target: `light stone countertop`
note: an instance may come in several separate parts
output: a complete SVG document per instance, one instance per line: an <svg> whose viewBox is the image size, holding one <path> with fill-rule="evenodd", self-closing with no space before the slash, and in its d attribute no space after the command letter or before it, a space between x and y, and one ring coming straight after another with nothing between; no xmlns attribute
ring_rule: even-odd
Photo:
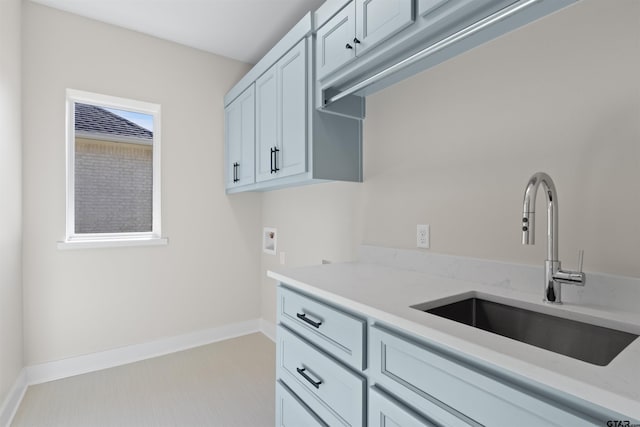
<svg viewBox="0 0 640 427"><path fill-rule="evenodd" d="M566 303L559 307L542 303L541 295L512 288L504 284L491 285L444 277L424 272L365 262L358 262L285 269L267 272L269 277L327 301L425 338L449 349L601 406L640 421L640 338L635 340L607 366L597 366L417 310L409 306L436 301L450 297L471 292L483 294L491 299L549 314L640 334L640 312Z"/></svg>

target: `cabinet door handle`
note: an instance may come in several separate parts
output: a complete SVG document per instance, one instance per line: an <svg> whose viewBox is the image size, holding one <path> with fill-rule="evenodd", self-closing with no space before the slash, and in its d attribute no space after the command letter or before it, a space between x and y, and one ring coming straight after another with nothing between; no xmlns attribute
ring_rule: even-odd
<svg viewBox="0 0 640 427"><path fill-rule="evenodd" d="M347 43L345 47L347 49L353 49L353 46L351 44Z"/></svg>
<svg viewBox="0 0 640 427"><path fill-rule="evenodd" d="M234 183L239 181L238 172L239 162L238 164L237 162L233 164L233 181Z"/></svg>
<svg viewBox="0 0 640 427"><path fill-rule="evenodd" d="M272 146L270 149L270 173L273 174L274 172L274 149Z"/></svg>
<svg viewBox="0 0 640 427"><path fill-rule="evenodd" d="M322 324L322 322L316 322L306 317L306 313L296 313L296 316L308 324L316 328L319 328Z"/></svg>
<svg viewBox="0 0 640 427"><path fill-rule="evenodd" d="M319 389L319 387L322 383L322 381L315 381L305 373L306 369L307 368L296 368L297 372L311 384L317 389Z"/></svg>
<svg viewBox="0 0 640 427"><path fill-rule="evenodd" d="M274 147L273 156L273 167L274 173L276 173L280 170L278 167L277 154L280 150L276 147Z"/></svg>
<svg viewBox="0 0 640 427"><path fill-rule="evenodd" d="M359 39L356 37L353 39L354 44L359 44L361 43Z"/></svg>

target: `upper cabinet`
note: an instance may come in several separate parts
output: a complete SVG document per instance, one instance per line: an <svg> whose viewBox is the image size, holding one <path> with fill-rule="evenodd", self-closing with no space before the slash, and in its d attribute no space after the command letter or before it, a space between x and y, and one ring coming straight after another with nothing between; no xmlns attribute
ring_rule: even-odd
<svg viewBox="0 0 640 427"><path fill-rule="evenodd" d="M225 108L225 172L227 188L235 188L255 183L254 155L255 137L255 123L254 116L255 106L254 99L255 85L252 84L236 99Z"/></svg>
<svg viewBox="0 0 640 427"><path fill-rule="evenodd" d="M328 0L315 12L317 31L317 71L316 106L328 112L345 114L345 104L355 103L354 98L363 98L382 89L508 32L573 3L578 0L353 0L347 3L340 0ZM362 111L353 110L357 116L363 118Z"/></svg>
<svg viewBox="0 0 640 427"><path fill-rule="evenodd" d="M354 49L355 29L355 7L347 6L333 18L317 31L316 38L317 50L316 67L317 77L321 78L354 59L356 54Z"/></svg>
<svg viewBox="0 0 640 427"><path fill-rule="evenodd" d="M445 3L446 3L451 0L418 0L418 11L421 15L430 11L432 11L436 9Z"/></svg>
<svg viewBox="0 0 640 427"><path fill-rule="evenodd" d="M353 0L337 14L318 30L316 35L317 45L316 58L317 77L320 79L364 53L387 38L414 22L414 2L405 0Z"/></svg>
<svg viewBox="0 0 640 427"><path fill-rule="evenodd" d="M280 41L225 97L226 125L227 178L226 191L230 193L242 191L260 191L313 182L329 180L362 181L362 122L358 120L317 111L314 107L315 85L311 16L310 13ZM245 177L246 169L251 163L251 177ZM244 153L242 160L238 153Z"/></svg>
<svg viewBox="0 0 640 427"><path fill-rule="evenodd" d="M256 81L256 143L255 147L256 155L256 176L258 182L263 181L273 178L274 166L273 150L278 144L277 117L278 117L277 106L277 87L276 68L272 67Z"/></svg>
<svg viewBox="0 0 640 427"><path fill-rule="evenodd" d="M414 19L414 0L355 0L356 26L356 33L354 41L356 44L356 55L361 55L370 49L406 27L413 23Z"/></svg>
<svg viewBox="0 0 640 427"><path fill-rule="evenodd" d="M257 173L256 180L259 182L302 173L306 171L307 145L306 119L307 115L307 52L306 39L303 39L256 81L257 91L256 116L257 132L256 148L257 158Z"/></svg>
<svg viewBox="0 0 640 427"><path fill-rule="evenodd" d="M225 96L225 179L227 192L260 191L327 180L362 181L362 121L365 115L365 97L382 89L577 1L573 0L327 0L316 12L309 13L282 38Z"/></svg>

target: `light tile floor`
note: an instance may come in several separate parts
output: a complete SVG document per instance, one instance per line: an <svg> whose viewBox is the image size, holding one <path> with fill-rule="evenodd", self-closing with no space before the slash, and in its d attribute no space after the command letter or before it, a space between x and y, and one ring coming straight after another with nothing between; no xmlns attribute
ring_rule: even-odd
<svg viewBox="0 0 640 427"><path fill-rule="evenodd" d="M14 427L58 426L63 427L113 427L174 426L258 427L274 425L275 355L275 344L262 334L256 333L156 358L29 387L12 423Z"/></svg>

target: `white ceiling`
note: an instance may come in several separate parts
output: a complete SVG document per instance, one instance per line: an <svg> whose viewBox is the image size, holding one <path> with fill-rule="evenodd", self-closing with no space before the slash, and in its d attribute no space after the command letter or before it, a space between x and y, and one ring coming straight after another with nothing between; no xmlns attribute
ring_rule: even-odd
<svg viewBox="0 0 640 427"><path fill-rule="evenodd" d="M147 34L245 62L255 64L306 12L315 10L325 0L32 0L37 3Z"/></svg>

